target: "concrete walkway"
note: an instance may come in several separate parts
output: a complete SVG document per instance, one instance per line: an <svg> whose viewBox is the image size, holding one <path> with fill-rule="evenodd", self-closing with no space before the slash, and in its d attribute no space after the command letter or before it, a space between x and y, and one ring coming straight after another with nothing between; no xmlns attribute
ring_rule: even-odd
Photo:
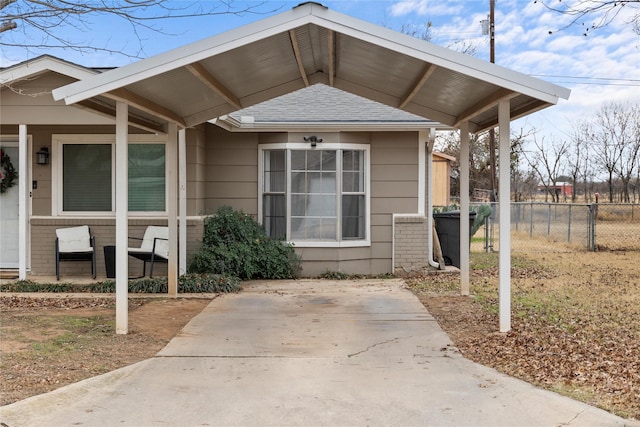
<svg viewBox="0 0 640 427"><path fill-rule="evenodd" d="M304 281L251 283L241 293L217 298L155 357L122 369L3 407L0 420L9 427L32 426L439 426L639 426L601 410L537 388L464 359L420 302L398 281Z"/></svg>

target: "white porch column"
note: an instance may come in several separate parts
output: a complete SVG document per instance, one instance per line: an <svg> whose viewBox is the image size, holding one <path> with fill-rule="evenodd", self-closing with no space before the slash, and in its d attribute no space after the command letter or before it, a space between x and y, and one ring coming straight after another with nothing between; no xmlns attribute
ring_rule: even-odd
<svg viewBox="0 0 640 427"><path fill-rule="evenodd" d="M504 100L499 103L498 109L499 129L499 251L499 322L500 332L508 332L511 328L511 285L510 280L511 258L510 225L510 104L509 100Z"/></svg>
<svg viewBox="0 0 640 427"><path fill-rule="evenodd" d="M27 266L28 256L27 247L29 214L28 205L29 207L30 186L28 181L29 173L28 169L30 166L28 161L29 157L27 131L27 125L19 124L19 154L18 163L19 167L18 188L19 193L18 204L18 257L19 279L24 281L27 276Z"/></svg>
<svg viewBox="0 0 640 427"><path fill-rule="evenodd" d="M169 252L168 269L168 296L177 297L178 273L178 232L177 228L178 202L178 135L177 125L174 123L168 123L168 135L166 159L167 159L167 173L166 184L167 182L168 210Z"/></svg>
<svg viewBox="0 0 640 427"><path fill-rule="evenodd" d="M116 102L116 133L115 156L115 190L116 236L115 242L116 249L116 334L128 334L128 255L127 251L128 245L128 105L123 102Z"/></svg>
<svg viewBox="0 0 640 427"><path fill-rule="evenodd" d="M179 255L179 275L184 275L186 272L187 250L187 222L186 218L187 204L187 191L186 186L187 180L186 143L186 129L181 129L178 133L178 156L179 164L178 168L179 172L179 247L178 251Z"/></svg>
<svg viewBox="0 0 640 427"><path fill-rule="evenodd" d="M434 128L430 128L428 134L423 136L421 131L420 136L421 141L426 138L426 166L428 170L426 173L426 219L428 250L428 264L443 271L446 267L438 263L433 260L433 246L434 242L433 233L433 153L436 129Z"/></svg>
<svg viewBox="0 0 640 427"><path fill-rule="evenodd" d="M460 153L460 249L460 269L461 291L461 295L469 295L470 276L469 237L470 230L469 223L469 192L470 188L469 181L469 153L470 149L469 124L466 120L460 127L460 138L461 142Z"/></svg>
<svg viewBox="0 0 640 427"><path fill-rule="evenodd" d="M429 135L427 131L419 131L418 150L418 215L425 215L425 198L431 198L431 192L428 188L427 171L428 166L427 163L427 147Z"/></svg>

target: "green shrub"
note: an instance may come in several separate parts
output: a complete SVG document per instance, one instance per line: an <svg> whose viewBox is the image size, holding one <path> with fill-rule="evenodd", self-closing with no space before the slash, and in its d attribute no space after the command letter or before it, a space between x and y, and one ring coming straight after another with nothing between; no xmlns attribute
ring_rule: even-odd
<svg viewBox="0 0 640 427"><path fill-rule="evenodd" d="M250 216L240 211L235 211L227 205L219 209L216 214L205 219L202 247L194 256L189 265L189 271L196 273L215 273L238 277L242 279L285 279L298 277L301 267L300 259L290 244L269 237L261 226Z"/></svg>

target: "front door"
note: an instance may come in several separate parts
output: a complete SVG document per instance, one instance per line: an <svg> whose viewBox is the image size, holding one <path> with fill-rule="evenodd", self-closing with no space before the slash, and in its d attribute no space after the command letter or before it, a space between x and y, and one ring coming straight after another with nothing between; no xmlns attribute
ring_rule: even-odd
<svg viewBox="0 0 640 427"><path fill-rule="evenodd" d="M18 269L19 265L19 191L18 187L19 161L19 152L18 143L4 142L0 146L2 157L0 170L2 186L0 196L0 268Z"/></svg>

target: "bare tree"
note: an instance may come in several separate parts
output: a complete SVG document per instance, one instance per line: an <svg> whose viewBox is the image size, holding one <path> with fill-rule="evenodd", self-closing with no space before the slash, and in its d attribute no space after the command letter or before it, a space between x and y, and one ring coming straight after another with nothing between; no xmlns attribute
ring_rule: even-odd
<svg viewBox="0 0 640 427"><path fill-rule="evenodd" d="M144 41L140 31L147 30L159 33L167 34L159 25L163 20L228 14L241 15L247 13L269 13L265 8L266 2L237 6L230 0L210 2L179 2L164 0L79 1L55 0L0 0L0 47L17 47L27 49L71 49L79 51L102 51L119 54L129 57L139 57L143 55ZM78 33L91 34L92 20L100 18L115 18L130 25L132 34L138 45L136 48L97 46L89 40L82 41Z"/></svg>
<svg viewBox="0 0 640 427"><path fill-rule="evenodd" d="M631 201L629 191L631 181L633 174L640 166L640 105L618 104L619 111L613 113L619 125L618 141L621 145L621 154L620 161L616 169L616 173L621 181L622 201L628 203Z"/></svg>
<svg viewBox="0 0 640 427"><path fill-rule="evenodd" d="M625 160L625 156L632 141L633 130L636 123L633 122L632 108L627 104L612 102L602 106L596 115L594 125L592 136L594 155L597 162L602 171L606 173L609 193L609 201L611 204L614 200L614 187L616 174L620 177L621 165ZM630 174L636 168L632 166Z"/></svg>
<svg viewBox="0 0 640 427"><path fill-rule="evenodd" d="M584 37L593 31L606 26L613 22L622 12L631 11L631 16L627 20L627 24L632 25L634 31L640 36L640 0L579 0L572 2L560 0L534 0L534 2L542 5L549 10L571 17L570 23L558 29L563 30L576 25L582 27ZM549 34L554 33L550 29Z"/></svg>
<svg viewBox="0 0 640 427"><path fill-rule="evenodd" d="M588 173L583 168L588 167L588 162L585 161L589 154L589 139L590 127L587 121L582 120L572 124L570 147L568 151L568 173L572 180L572 192L571 201L575 203L578 191L577 184L584 175L584 186L585 202L588 190L586 186Z"/></svg>
<svg viewBox="0 0 640 427"><path fill-rule="evenodd" d="M544 136L539 142L534 133L532 142L534 149L530 151L524 150L522 152L524 157L533 171L537 174L545 189L545 201L548 201L548 195L551 195L552 202L558 203L560 200L560 194L557 190L558 186L558 180L563 171L565 164L566 157L570 144L566 141L560 141L552 140L549 142L545 141Z"/></svg>

